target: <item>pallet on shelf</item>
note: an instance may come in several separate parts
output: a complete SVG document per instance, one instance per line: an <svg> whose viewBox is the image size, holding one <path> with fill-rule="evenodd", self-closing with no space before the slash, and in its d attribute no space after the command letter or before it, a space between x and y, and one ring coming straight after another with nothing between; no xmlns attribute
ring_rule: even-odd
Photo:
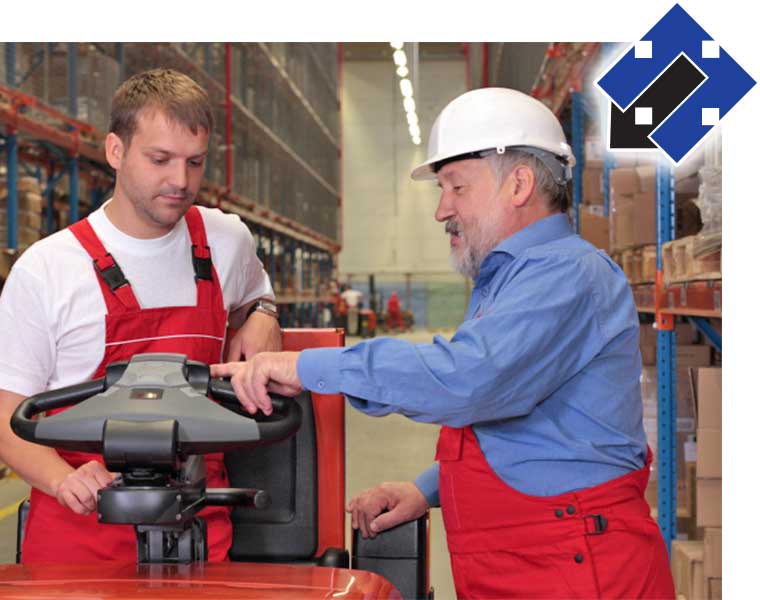
<svg viewBox="0 0 760 600"><path fill-rule="evenodd" d="M656 245L646 245L644 246L634 247L623 250L614 254L619 258L615 259L621 267L629 280L631 284L651 283L655 281L656 269Z"/></svg>
<svg viewBox="0 0 760 600"><path fill-rule="evenodd" d="M663 244L662 250L663 266L663 276L665 284L691 281L721 279L721 248L699 256L695 255L695 246L698 236L690 236Z"/></svg>

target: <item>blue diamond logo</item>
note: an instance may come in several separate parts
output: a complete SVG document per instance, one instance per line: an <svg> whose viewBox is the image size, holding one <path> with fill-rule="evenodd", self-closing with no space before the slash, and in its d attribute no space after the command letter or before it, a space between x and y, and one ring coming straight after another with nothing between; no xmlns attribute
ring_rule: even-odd
<svg viewBox="0 0 760 600"><path fill-rule="evenodd" d="M738 63L677 3L662 19L609 68L595 83L611 100L610 110L609 149L647 150L659 148L677 165L705 139L707 135L731 109L756 83Z"/></svg>

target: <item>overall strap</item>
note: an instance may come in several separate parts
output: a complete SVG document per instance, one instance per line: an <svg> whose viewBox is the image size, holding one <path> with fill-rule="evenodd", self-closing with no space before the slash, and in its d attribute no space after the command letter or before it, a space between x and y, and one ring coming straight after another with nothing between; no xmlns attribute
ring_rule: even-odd
<svg viewBox="0 0 760 600"><path fill-rule="evenodd" d="M115 259L105 248L92 227L89 220L85 218L70 226L68 228L93 260L93 267L96 273L106 305L108 313L140 310L139 304L133 292L132 288Z"/></svg>

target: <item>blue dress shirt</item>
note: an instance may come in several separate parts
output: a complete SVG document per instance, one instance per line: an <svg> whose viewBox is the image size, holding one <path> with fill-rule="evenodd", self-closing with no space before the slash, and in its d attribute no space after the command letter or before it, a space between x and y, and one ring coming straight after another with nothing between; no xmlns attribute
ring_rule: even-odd
<svg viewBox="0 0 760 600"><path fill-rule="evenodd" d="M355 408L375 417L398 412L417 421L460 427L472 425L487 462L505 483L526 495L551 496L596 485L643 467L648 449L643 428L639 378L641 370L637 312L626 276L607 255L573 233L565 214L555 214L534 223L502 241L482 262L465 319L450 341L436 334L431 344L416 344L392 338L371 339L350 347L303 350L298 362L298 374L305 388L320 393L343 393ZM432 506L439 505L437 464L414 480Z"/></svg>

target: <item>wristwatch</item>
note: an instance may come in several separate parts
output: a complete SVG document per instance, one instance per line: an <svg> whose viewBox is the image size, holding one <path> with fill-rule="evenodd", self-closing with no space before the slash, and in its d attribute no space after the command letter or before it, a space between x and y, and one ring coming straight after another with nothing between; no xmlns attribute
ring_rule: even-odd
<svg viewBox="0 0 760 600"><path fill-rule="evenodd" d="M276 304L270 300L260 299L255 302L248 310L246 316L246 320L250 317L253 312L261 312L276 319L278 318L278 312Z"/></svg>

